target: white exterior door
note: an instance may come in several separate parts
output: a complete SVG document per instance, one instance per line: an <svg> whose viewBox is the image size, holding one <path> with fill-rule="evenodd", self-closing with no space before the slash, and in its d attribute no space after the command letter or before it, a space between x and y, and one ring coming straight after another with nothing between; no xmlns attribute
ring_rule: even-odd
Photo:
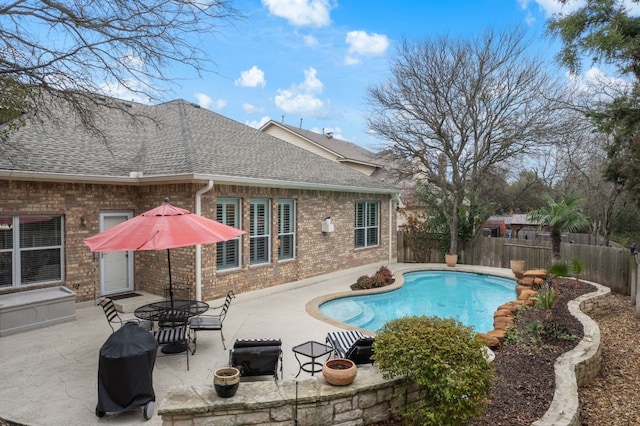
<svg viewBox="0 0 640 426"><path fill-rule="evenodd" d="M106 296L112 294L133 291L134 286L133 277L133 256L132 252L125 252L109 252L99 253L100 257L101 295ZM100 226L101 232L132 218L132 212L102 212L100 215Z"/></svg>

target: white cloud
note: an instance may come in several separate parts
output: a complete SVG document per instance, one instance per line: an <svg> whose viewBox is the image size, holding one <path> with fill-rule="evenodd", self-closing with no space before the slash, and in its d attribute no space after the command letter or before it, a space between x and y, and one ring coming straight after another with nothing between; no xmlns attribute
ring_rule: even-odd
<svg viewBox="0 0 640 426"><path fill-rule="evenodd" d="M304 44L309 47L314 47L318 45L319 43L317 39L314 36L310 35L304 35L303 38Z"/></svg>
<svg viewBox="0 0 640 426"><path fill-rule="evenodd" d="M305 77L304 82L300 85L300 89L307 92L314 93L321 93L323 90L323 84L317 77L317 72L315 68L311 67L304 71Z"/></svg>
<svg viewBox="0 0 640 426"><path fill-rule="evenodd" d="M525 18L525 22L528 26L532 26L536 21L536 19L534 15L533 15L531 11L528 11L526 16Z"/></svg>
<svg viewBox="0 0 640 426"><path fill-rule="evenodd" d="M361 63L361 60L352 56L347 55L344 60L344 64L348 66L352 65L356 65Z"/></svg>
<svg viewBox="0 0 640 426"><path fill-rule="evenodd" d="M584 94L594 95L602 99L611 99L624 93L628 93L633 87L632 83L622 78L609 76L600 69L596 67L592 67L582 75L578 75L567 73L567 76L570 86Z"/></svg>
<svg viewBox="0 0 640 426"><path fill-rule="evenodd" d="M198 105L204 108L211 110L221 110L227 105L227 101L222 99L218 100L214 100L209 96L205 94L201 93L196 93L194 96L196 97Z"/></svg>
<svg viewBox="0 0 640 426"><path fill-rule="evenodd" d="M561 3L557 0L517 0L523 10L527 9L531 3L535 3L545 13L546 17L550 17L554 14L560 13L564 14L573 12L586 5L586 0L571 0L564 4ZM623 2L629 11L630 15L635 16L640 14L640 4L631 0L624 0Z"/></svg>
<svg viewBox="0 0 640 426"><path fill-rule="evenodd" d="M584 6L585 2L584 0L572 0L563 5L563 4L556 0L518 0L519 3L524 11L528 8L530 3L534 3L538 5L539 9L543 11L546 17L550 17L554 14L559 13L569 13L574 11L583 6Z"/></svg>
<svg viewBox="0 0 640 426"><path fill-rule="evenodd" d="M352 31L347 34L345 42L349 45L349 53L367 56L379 56L385 53L388 48L390 43L386 35L383 35L375 33L370 34L363 31Z"/></svg>
<svg viewBox="0 0 640 426"><path fill-rule="evenodd" d="M264 72L255 65L251 69L244 71L240 72L240 78L236 79L234 83L236 86L245 87L265 87L266 83L264 76Z"/></svg>
<svg viewBox="0 0 640 426"><path fill-rule="evenodd" d="M272 119L268 116L264 116L259 120L245 121L245 124L256 129L258 129L268 122L268 121Z"/></svg>
<svg viewBox="0 0 640 426"><path fill-rule="evenodd" d="M129 53L124 55L120 59L121 62L127 64L128 73L132 76L128 77L125 75L122 81L112 82L106 82L98 86L103 94L120 99L146 104L152 104L152 98L161 98L161 94L147 79L144 60L140 56ZM76 87L76 83L70 79L68 75L62 74L51 75L46 79L49 84L58 88L71 88Z"/></svg>
<svg viewBox="0 0 640 426"><path fill-rule="evenodd" d="M305 26L322 27L331 24L330 11L334 6L333 0L262 0L262 4L268 8L270 13L274 15L285 19L292 25L300 27Z"/></svg>
<svg viewBox="0 0 640 426"><path fill-rule="evenodd" d="M294 85L289 89L279 89L277 94L274 99L275 105L286 113L297 114L305 114L316 117L322 116L326 114L326 107L322 100L315 96L323 92L323 83L316 77L317 71L312 67L304 71L305 79L300 85Z"/></svg>
<svg viewBox="0 0 640 426"><path fill-rule="evenodd" d="M254 105L248 103L244 103L242 106L243 110L247 113L260 113L264 112L264 108L262 107L258 107Z"/></svg>
<svg viewBox="0 0 640 426"><path fill-rule="evenodd" d="M132 87L140 86L139 82L135 80L127 80L127 87L118 83L106 83L101 85L100 89L105 95L119 99L145 104L152 104L150 97L145 96L143 92L138 92L130 90L128 87ZM146 87L140 87L140 91L147 89Z"/></svg>

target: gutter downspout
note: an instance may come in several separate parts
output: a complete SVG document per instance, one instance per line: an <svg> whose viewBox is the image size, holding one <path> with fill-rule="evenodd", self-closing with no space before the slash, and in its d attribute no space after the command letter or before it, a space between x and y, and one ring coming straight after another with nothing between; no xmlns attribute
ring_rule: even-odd
<svg viewBox="0 0 640 426"><path fill-rule="evenodd" d="M402 203L399 192L390 197L389 204L389 230L388 253L388 261L390 265L393 259L393 232L397 232L397 226L395 231L393 228L393 217L394 211L397 216L396 206L400 208Z"/></svg>
<svg viewBox="0 0 640 426"><path fill-rule="evenodd" d="M196 245L195 262L196 291L195 298L196 300L200 301L202 296L201 297L202 276L201 278L202 270L202 245L198 244L200 245ZM206 193L212 189L214 184L213 180L209 180L206 186L198 190L195 195L195 214L201 215L201 208L202 194Z"/></svg>
<svg viewBox="0 0 640 426"><path fill-rule="evenodd" d="M389 233L388 244L388 265L390 265L392 261L392 250L393 246L392 244L393 240L392 227L393 222L392 220L392 216L394 208L394 198L390 196L389 203L389 208L388 229Z"/></svg>

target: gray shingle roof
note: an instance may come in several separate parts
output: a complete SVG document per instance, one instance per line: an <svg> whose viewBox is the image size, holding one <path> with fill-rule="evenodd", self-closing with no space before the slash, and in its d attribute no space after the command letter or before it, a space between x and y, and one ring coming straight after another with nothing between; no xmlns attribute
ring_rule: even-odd
<svg viewBox="0 0 640 426"><path fill-rule="evenodd" d="M349 160L374 166L380 166L383 164L377 158L375 154L358 145L341 139L335 138L329 134L321 134L283 123L278 123L273 120L267 124L280 126L316 144L333 153L343 160Z"/></svg>
<svg viewBox="0 0 640 426"><path fill-rule="evenodd" d="M394 187L240 123L182 100L177 100L157 105L129 104L128 109L137 117L134 121L130 116L117 109L104 108L99 111L104 138L86 130L75 116L61 107L56 113L58 118L30 122L10 136L9 145L16 148L0 154L0 176L15 172L32 172L64 175L67 180L86 180L87 176L108 180L115 177L129 178L131 172L142 172L145 178L192 175L202 179L210 177L218 182L273 181L269 186L326 186L394 192Z"/></svg>

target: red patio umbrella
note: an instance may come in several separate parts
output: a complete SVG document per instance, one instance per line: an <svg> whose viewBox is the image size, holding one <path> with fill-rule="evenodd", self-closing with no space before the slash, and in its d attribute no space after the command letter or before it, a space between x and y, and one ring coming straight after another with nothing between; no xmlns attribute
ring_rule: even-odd
<svg viewBox="0 0 640 426"><path fill-rule="evenodd" d="M222 242L230 240L244 233L243 231L210 219L194 214L187 210L173 206L165 199L163 204L84 240L84 242L92 252L110 252L167 249L167 253L169 273L169 290L171 302L173 298L170 253L169 249L201 244Z"/></svg>

